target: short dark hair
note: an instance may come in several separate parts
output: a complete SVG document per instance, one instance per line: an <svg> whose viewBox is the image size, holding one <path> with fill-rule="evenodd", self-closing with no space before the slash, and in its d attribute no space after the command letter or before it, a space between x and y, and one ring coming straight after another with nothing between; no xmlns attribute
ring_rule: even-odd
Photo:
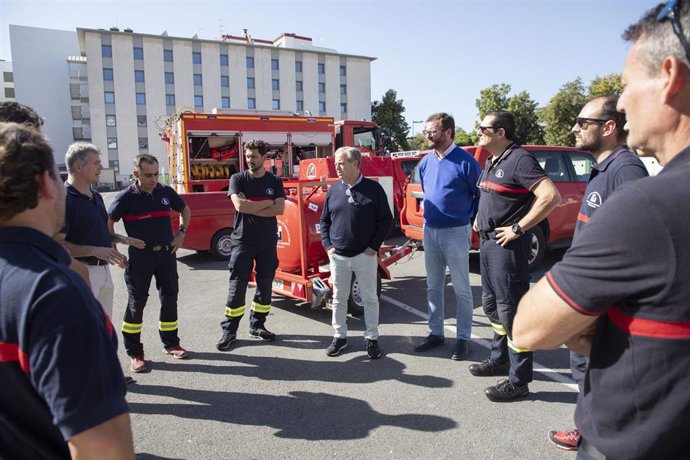
<svg viewBox="0 0 690 460"><path fill-rule="evenodd" d="M265 156L268 151L268 145L262 140L253 139L248 141L245 145L245 150L257 150L261 156Z"/></svg>
<svg viewBox="0 0 690 460"><path fill-rule="evenodd" d="M454 136L455 132L455 125L454 118L450 115L441 111L440 113L435 113L429 116L426 120L426 122L435 121L439 121L441 126L442 130L446 130L450 129Z"/></svg>
<svg viewBox="0 0 690 460"><path fill-rule="evenodd" d="M36 177L48 171L53 180L57 178L55 171L55 162L52 149L47 140L35 127L29 125L16 123L0 123L0 221L6 221L28 209L34 209L38 204L40 184Z"/></svg>
<svg viewBox="0 0 690 460"><path fill-rule="evenodd" d="M0 122L11 122L31 125L39 129L43 124L43 120L31 107L15 102L2 102L0 105Z"/></svg>
<svg viewBox="0 0 690 460"><path fill-rule="evenodd" d="M625 114L617 110L618 96L601 96L594 99L591 101L602 100L601 110L602 112L602 118L608 120L613 120L616 125L616 139L622 143L626 138L627 134L624 129L626 118Z"/></svg>
<svg viewBox="0 0 690 460"><path fill-rule="evenodd" d="M159 164L157 158L153 155L146 153L142 154L140 154L135 157L134 162L134 167L138 169L140 169L142 163L156 164L157 165Z"/></svg>
<svg viewBox="0 0 690 460"><path fill-rule="evenodd" d="M490 116L493 117L493 127L498 128L504 128L506 138L514 142L518 142L516 135L516 124L515 119L512 113L507 111L498 110L494 111L490 111L486 113L486 116Z"/></svg>
<svg viewBox="0 0 690 460"><path fill-rule="evenodd" d="M649 73L656 72L665 58L669 56L674 56L690 67L683 46L673 30L673 26L670 20L657 21L657 16L666 4L660 4L646 12L644 16L636 23L628 27L623 36L624 40L635 43L644 37L644 47L640 50ZM682 26L685 37L690 41L690 3L686 0L680 0L676 6L679 20Z"/></svg>

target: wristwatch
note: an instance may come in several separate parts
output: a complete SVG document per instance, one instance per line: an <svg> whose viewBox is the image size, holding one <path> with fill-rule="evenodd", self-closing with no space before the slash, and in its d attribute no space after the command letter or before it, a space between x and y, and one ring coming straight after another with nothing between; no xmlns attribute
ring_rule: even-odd
<svg viewBox="0 0 690 460"><path fill-rule="evenodd" d="M179 227L179 232L184 233L182 234L186 234L187 232L187 231L186 227L182 226Z"/></svg>
<svg viewBox="0 0 690 460"><path fill-rule="evenodd" d="M522 235L524 232L520 225L517 223L512 226L512 231L517 235Z"/></svg>

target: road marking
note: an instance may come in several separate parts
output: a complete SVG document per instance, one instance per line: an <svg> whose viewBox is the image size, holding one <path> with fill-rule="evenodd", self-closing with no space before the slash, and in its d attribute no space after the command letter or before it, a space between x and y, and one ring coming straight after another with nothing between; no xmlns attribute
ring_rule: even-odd
<svg viewBox="0 0 690 460"><path fill-rule="evenodd" d="M561 374L555 370L544 366L535 361L533 363L533 370L556 382L565 386L574 391L579 391L578 385L571 379ZM381 295L380 299L390 304L427 321L428 321L428 314L422 312L404 303L385 295ZM491 349L491 341L473 334L472 335L473 342L489 350ZM451 325L444 325L444 329L455 336L457 332L456 327Z"/></svg>

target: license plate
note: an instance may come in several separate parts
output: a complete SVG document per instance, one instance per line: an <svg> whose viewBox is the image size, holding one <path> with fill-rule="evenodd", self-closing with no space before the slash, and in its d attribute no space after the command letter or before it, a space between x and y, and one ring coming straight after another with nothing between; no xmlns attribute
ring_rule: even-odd
<svg viewBox="0 0 690 460"><path fill-rule="evenodd" d="M274 278L272 285L274 289L280 290L284 290L284 284L283 280L275 279Z"/></svg>

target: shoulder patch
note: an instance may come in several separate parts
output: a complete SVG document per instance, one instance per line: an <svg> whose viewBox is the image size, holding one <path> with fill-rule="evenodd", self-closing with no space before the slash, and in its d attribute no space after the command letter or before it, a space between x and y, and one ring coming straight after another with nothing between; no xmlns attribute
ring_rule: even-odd
<svg viewBox="0 0 690 460"><path fill-rule="evenodd" d="M597 192L592 192L587 196L586 201L588 206L593 208L597 208L601 206L602 204L602 200L601 195Z"/></svg>

